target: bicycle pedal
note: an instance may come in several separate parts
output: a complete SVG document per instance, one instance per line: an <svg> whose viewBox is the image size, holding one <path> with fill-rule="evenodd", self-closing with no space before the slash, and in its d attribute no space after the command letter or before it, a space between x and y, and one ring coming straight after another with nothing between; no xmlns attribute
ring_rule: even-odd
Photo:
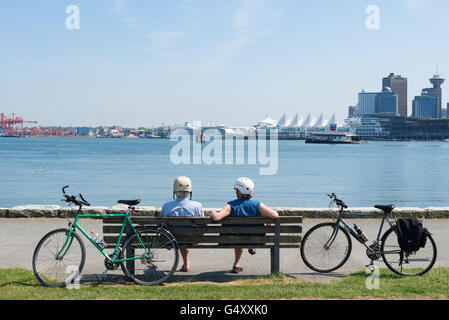
<svg viewBox="0 0 449 320"><path fill-rule="evenodd" d="M372 273L377 267L373 264L368 264L367 266L366 264L366 268L370 270Z"/></svg>

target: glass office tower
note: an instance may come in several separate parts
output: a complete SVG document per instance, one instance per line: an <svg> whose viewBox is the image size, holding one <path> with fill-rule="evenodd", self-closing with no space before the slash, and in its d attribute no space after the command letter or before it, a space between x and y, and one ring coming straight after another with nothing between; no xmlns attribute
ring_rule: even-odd
<svg viewBox="0 0 449 320"><path fill-rule="evenodd" d="M421 96L416 96L413 101L412 106L412 116L419 118L431 118L429 119L441 118L438 115L438 100L436 96L428 93L427 89L423 89Z"/></svg>
<svg viewBox="0 0 449 320"><path fill-rule="evenodd" d="M395 75L394 73L390 73L388 76L383 78L382 83L382 87L390 87L393 92L397 94L398 98L398 114L401 116L407 116L407 78L403 77L399 75Z"/></svg>
<svg viewBox="0 0 449 320"><path fill-rule="evenodd" d="M377 114L381 114L398 115L398 95L393 92L392 92L391 88L387 87L384 87L382 91L376 96L375 101L375 113Z"/></svg>

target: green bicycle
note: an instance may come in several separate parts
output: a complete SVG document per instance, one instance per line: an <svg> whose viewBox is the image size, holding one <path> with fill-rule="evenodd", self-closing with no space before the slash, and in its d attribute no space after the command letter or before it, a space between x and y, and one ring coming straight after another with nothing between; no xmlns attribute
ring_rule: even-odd
<svg viewBox="0 0 449 320"><path fill-rule="evenodd" d="M129 216L141 200L121 200L117 202L128 205L126 212L121 214L82 214L81 210L83 206L91 206L79 193L80 200L75 196L70 196L65 193L66 185L62 190L64 197L63 201L79 206L74 223L69 222L68 228L57 229L49 232L40 240L34 252L32 261L33 271L37 279L44 285L50 287L64 287L75 283L83 269L86 257L86 250L83 242L77 230L81 232L105 258L105 266L107 270L115 270L120 266L127 277L136 283L142 285L158 285L168 280L175 273L178 263L178 245L176 240L170 232L162 227L134 227ZM113 252L109 255L105 251L105 246L103 242L89 235L78 223L79 218L102 218L104 217L123 217L123 223ZM125 229L127 230L122 246L120 246ZM133 260L135 263L126 263Z"/></svg>

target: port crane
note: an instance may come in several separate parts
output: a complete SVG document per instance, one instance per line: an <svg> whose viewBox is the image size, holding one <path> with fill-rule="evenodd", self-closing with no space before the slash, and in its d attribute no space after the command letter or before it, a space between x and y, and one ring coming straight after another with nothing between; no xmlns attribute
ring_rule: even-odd
<svg viewBox="0 0 449 320"><path fill-rule="evenodd" d="M8 118L4 113L0 113L0 127L2 128L4 137L5 136L24 136L24 123L32 123L36 125L37 121L25 121L22 117L18 117L15 113L12 113L12 117Z"/></svg>

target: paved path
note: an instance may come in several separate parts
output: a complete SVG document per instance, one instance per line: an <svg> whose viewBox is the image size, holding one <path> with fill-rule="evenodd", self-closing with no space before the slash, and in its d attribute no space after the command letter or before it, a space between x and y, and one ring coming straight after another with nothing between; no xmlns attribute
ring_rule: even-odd
<svg viewBox="0 0 449 320"><path fill-rule="evenodd" d="M217 250L201 249L191 249L191 272L187 273L177 272L170 281L200 281L223 282L270 274L270 251L266 249L258 249L256 255L251 256L245 251L241 261L244 271L236 275L230 273L233 261L233 250L221 249ZM67 226L67 220L56 218L0 218L0 268L12 268L16 267L32 269L32 255L37 242L49 231L58 228L63 228ZM289 276L300 280L326 282L337 279L356 271L364 269L369 260L366 256L364 247L353 240L353 251L347 263L341 269L329 274L319 274L307 268L301 260L299 249L281 249L281 272ZM447 245L449 241L449 219L432 219L424 221L424 225L432 232L438 248L438 255L436 265L449 266L449 249ZM103 264L104 258L86 240L87 257L85 267L83 271L83 280L88 281L96 280L95 274L100 276L105 269ZM380 220L373 219L350 220L353 223L357 223L371 239L376 237ZM92 229L101 234L102 230L102 220L83 219L80 223L87 232ZM304 219L303 226L304 233L315 224L330 220L314 219ZM118 281L123 274L120 268L115 271L109 271L107 281ZM386 267L380 260L375 263L380 267Z"/></svg>

